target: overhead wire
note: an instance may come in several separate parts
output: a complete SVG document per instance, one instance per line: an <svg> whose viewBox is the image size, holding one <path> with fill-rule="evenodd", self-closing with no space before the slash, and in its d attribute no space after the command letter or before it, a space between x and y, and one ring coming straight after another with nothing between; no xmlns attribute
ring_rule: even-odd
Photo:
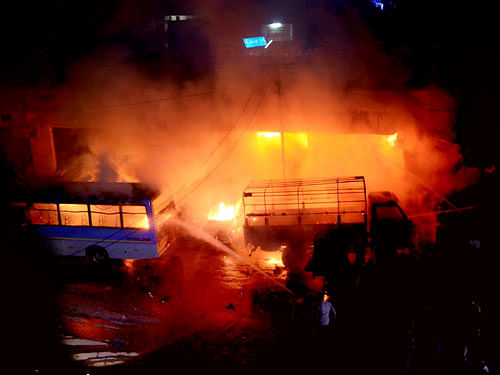
<svg viewBox="0 0 500 375"><path fill-rule="evenodd" d="M214 90L204 92L191 94L182 96L165 98L155 99L138 102L120 103L97 106L99 108L112 108L119 107L134 106L162 102L178 100L186 99L194 97L202 96L207 95L214 93Z"/></svg>
<svg viewBox="0 0 500 375"><path fill-rule="evenodd" d="M195 97L203 96L211 94L215 92L215 90L210 90L203 92L195 93L182 96L154 99L135 102L110 104L90 106L92 108L112 108L132 106L151 104L170 101L180 100L187 99ZM85 128L90 126L85 126L80 124L68 123L62 123L58 121L53 121L49 119L37 119L37 122L54 126L52 127L75 128Z"/></svg>
<svg viewBox="0 0 500 375"><path fill-rule="evenodd" d="M251 92L244 105L240 113L232 125L205 159L204 161L185 183L179 187L173 195L174 197L183 190L187 186L191 183L209 161L215 153L235 128L240 121L243 115L246 111L249 104L254 94L258 90L255 87Z"/></svg>
<svg viewBox="0 0 500 375"><path fill-rule="evenodd" d="M256 107L249 120L236 142L233 145L223 157L215 166L212 170L208 173L187 193L179 200L175 203L177 204L184 201L185 199L202 185L222 164L228 156L229 156L239 143L246 132L252 123L262 104L271 82L270 80L263 90ZM243 114L246 110L255 91L255 88L247 100L241 113L237 120L233 126L226 134L213 151L207 160L213 155L219 146L234 128L241 118ZM137 231L139 229L135 229L130 233L126 234L129 235ZM112 243L104 245L105 248L109 247ZM103 241L101 239L98 243Z"/></svg>
<svg viewBox="0 0 500 375"><path fill-rule="evenodd" d="M456 211L462 213L457 206L452 203L444 194L438 191L430 184L424 181L419 177L413 173L412 173L406 168L400 165L386 156L382 154L381 150L377 150L376 156L377 156L379 160L384 160L390 163L394 166L402 170L406 174L414 180L420 185L424 187L429 191L430 191L447 203ZM373 140L369 141L375 144Z"/></svg>
<svg viewBox="0 0 500 375"><path fill-rule="evenodd" d="M180 203L184 201L187 197L200 187L222 164L226 159L229 156L239 143L246 132L252 123L263 102L265 96L272 81L270 80L267 84L263 90L262 94L256 107L251 117L237 140L233 145L218 163L213 167L211 171L206 174L195 186L180 199L175 203Z"/></svg>
<svg viewBox="0 0 500 375"><path fill-rule="evenodd" d="M175 203L183 202L187 197L206 181L211 174L215 172L215 171L229 155L241 140L242 137L251 124L261 106L269 85L269 82L264 89L254 112L253 113L251 118L237 141L229 151L209 173L192 189L179 201ZM246 111L257 89L254 88L247 99L239 115L234 123L231 127L221 139L216 146L208 156L200 167L192 177L196 176L199 172L208 162L225 140L238 124ZM103 240L107 240L116 234L120 232L120 229L103 239L96 240L94 245L101 244L102 247L107 248L116 242L112 242L107 244L102 244ZM135 233L138 229L133 229L125 236ZM189 179L183 186L183 187L189 183ZM120 237L117 241L126 237ZM76 252L82 251L80 249Z"/></svg>

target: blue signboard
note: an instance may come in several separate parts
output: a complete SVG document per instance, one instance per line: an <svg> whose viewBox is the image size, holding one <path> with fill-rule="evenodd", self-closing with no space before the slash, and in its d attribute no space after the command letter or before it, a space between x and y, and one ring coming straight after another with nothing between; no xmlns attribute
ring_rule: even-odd
<svg viewBox="0 0 500 375"><path fill-rule="evenodd" d="M243 38L243 42L244 42L246 48L264 47L267 43L265 37L263 36L258 36L260 37Z"/></svg>

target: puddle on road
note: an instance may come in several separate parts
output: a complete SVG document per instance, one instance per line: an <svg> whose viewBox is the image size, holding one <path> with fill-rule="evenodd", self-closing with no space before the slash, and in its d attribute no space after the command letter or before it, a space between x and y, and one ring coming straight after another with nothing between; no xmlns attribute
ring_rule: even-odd
<svg viewBox="0 0 500 375"><path fill-rule="evenodd" d="M61 341L62 345L77 346L104 346L109 345L105 342L86 339L76 338L69 336L67 337L63 337Z"/></svg>
<svg viewBox="0 0 500 375"><path fill-rule="evenodd" d="M76 361L83 361L86 365L94 367L103 367L122 364L127 360L132 357L136 357L140 354L133 352L115 352L106 351L102 352L89 352L73 354L72 358Z"/></svg>

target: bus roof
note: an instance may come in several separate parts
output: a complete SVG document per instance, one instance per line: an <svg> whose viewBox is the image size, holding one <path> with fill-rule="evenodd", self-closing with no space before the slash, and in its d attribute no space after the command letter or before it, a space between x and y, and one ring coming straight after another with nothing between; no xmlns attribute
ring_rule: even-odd
<svg viewBox="0 0 500 375"><path fill-rule="evenodd" d="M53 202L110 204L128 204L139 203L145 200L152 200L160 195L159 192L139 183L111 182L44 182L29 185L20 190L16 191L14 199L18 201L41 202Z"/></svg>

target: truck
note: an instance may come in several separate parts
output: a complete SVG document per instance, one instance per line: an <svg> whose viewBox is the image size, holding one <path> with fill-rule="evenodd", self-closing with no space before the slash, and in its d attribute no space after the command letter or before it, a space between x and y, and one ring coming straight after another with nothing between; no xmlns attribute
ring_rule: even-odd
<svg viewBox="0 0 500 375"><path fill-rule="evenodd" d="M341 266L372 260L380 263L395 254L397 250L410 250L412 241L412 224L404 212L395 194L389 191L367 192L364 175L347 177L298 179L266 180L252 181L243 191L242 203L244 218L243 230L245 244L251 253L257 249L266 250L282 249L282 261L287 269L293 272L311 271L314 275L326 275Z"/></svg>

